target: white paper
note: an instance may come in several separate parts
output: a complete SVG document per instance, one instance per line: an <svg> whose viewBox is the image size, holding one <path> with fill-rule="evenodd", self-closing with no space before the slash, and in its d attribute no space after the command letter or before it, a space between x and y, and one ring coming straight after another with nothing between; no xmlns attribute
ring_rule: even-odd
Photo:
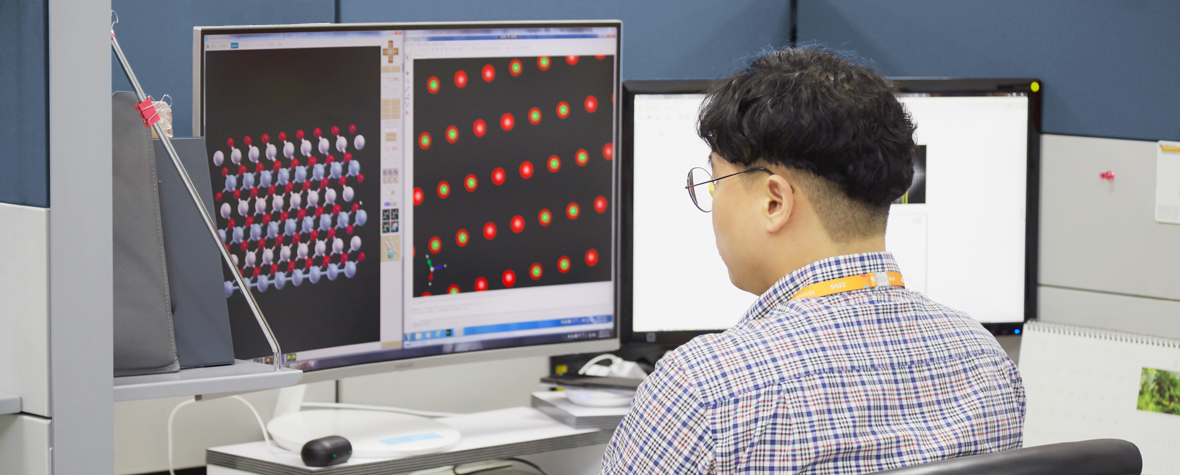
<svg viewBox="0 0 1180 475"><path fill-rule="evenodd" d="M1180 224L1180 142L1159 141L1159 146L1157 150L1157 164L1155 218L1158 223Z"/></svg>

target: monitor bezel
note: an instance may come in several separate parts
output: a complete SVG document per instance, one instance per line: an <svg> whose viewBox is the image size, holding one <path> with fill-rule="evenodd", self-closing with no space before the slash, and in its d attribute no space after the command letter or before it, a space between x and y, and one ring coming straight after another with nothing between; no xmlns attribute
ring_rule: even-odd
<svg viewBox="0 0 1180 475"><path fill-rule="evenodd" d="M1020 92L1028 94L1030 99L1028 134L1026 196L1024 320L1020 322L981 323L994 335L1018 335L1023 331L1024 323L1037 317L1037 284L1039 253L1041 102L1040 88L1044 85L1039 79L911 78L890 78L900 93L943 95L974 95L990 93ZM705 92L719 80L659 80L655 81L624 81L622 85L623 96L620 173L621 206L624 210L621 220L619 268L619 308L620 336L624 344L653 344L672 347L681 345L700 335L725 331L720 329L692 330L634 333L632 312L633 298L633 215L634 167L633 163L634 143L634 105L636 95L671 94L699 94Z"/></svg>
<svg viewBox="0 0 1180 475"><path fill-rule="evenodd" d="M537 28L545 27L566 28L613 27L617 29L615 58L618 66L614 90L622 92L622 22L618 20L578 20L574 21L500 21L478 22L423 22L324 24L223 26L198 26L193 28L193 137L204 136L204 112L203 108L204 82L204 36L212 34L245 34L262 33L440 29ZM603 353L617 350L620 346L621 322L619 316L619 294L621 289L619 276L620 234L616 231L612 237L612 277L615 290L614 338L472 351L383 361L347 366L304 371L301 384L391 372L494 360L534 357L543 357L581 353ZM620 204L621 174L621 163L615 167L613 201ZM616 147L621 138L622 107L615 107L615 127ZM621 229L620 220L621 206L613 206L613 211L616 230Z"/></svg>

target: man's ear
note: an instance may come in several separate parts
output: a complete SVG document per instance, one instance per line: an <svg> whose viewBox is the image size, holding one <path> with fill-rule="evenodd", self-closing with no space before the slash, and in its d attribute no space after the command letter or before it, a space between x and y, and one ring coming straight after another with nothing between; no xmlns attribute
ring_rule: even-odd
<svg viewBox="0 0 1180 475"><path fill-rule="evenodd" d="M787 225L788 221L795 210L796 198L792 185L782 176L776 174L769 177L765 186L766 202L765 216L767 221L767 232L776 233Z"/></svg>

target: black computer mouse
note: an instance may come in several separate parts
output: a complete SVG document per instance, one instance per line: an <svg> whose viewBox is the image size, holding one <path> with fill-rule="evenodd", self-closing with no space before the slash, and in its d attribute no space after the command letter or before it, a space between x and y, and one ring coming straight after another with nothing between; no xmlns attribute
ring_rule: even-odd
<svg viewBox="0 0 1180 475"><path fill-rule="evenodd" d="M348 461L352 453L351 443L345 438L340 436L328 436L322 438L309 441L302 447L301 456L303 463L310 467L325 467L340 464Z"/></svg>

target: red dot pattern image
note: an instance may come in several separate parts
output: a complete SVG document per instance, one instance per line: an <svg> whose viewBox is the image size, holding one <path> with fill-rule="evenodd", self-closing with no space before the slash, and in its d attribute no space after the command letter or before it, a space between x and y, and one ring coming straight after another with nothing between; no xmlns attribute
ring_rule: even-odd
<svg viewBox="0 0 1180 475"><path fill-rule="evenodd" d="M510 227L514 233L519 233L523 231L525 226L525 220L519 214L511 218Z"/></svg>
<svg viewBox="0 0 1180 475"><path fill-rule="evenodd" d="M487 126L485 121L481 119L477 119L473 124L473 132L476 137L483 137L487 131Z"/></svg>
<svg viewBox="0 0 1180 475"><path fill-rule="evenodd" d="M486 64L483 68L481 72L482 77L485 82L492 82L495 78L495 68L490 64Z"/></svg>
<svg viewBox="0 0 1180 475"><path fill-rule="evenodd" d="M455 73L454 80L455 84L458 88L462 88L466 86L468 79L467 74L464 70L460 70Z"/></svg>
<svg viewBox="0 0 1180 475"><path fill-rule="evenodd" d="M586 252L585 256L585 260L586 264L590 266L594 266L598 263L599 257L598 253L595 249L591 249Z"/></svg>
<svg viewBox="0 0 1180 475"><path fill-rule="evenodd" d="M603 146L602 153L603 157L607 160L613 160L613 153L614 149L613 147L613 143L608 143Z"/></svg>
<svg viewBox="0 0 1180 475"><path fill-rule="evenodd" d="M503 168L497 167L492 172L492 183L498 186L501 185L505 182L506 178L506 173Z"/></svg>
<svg viewBox="0 0 1180 475"><path fill-rule="evenodd" d="M594 201L594 207L596 212L600 213L604 213L607 209L607 199L603 196L598 196Z"/></svg>
<svg viewBox="0 0 1180 475"><path fill-rule="evenodd" d="M489 222L485 224L483 230L483 234L486 239L491 240L495 238L497 234L497 228L493 222Z"/></svg>
<svg viewBox="0 0 1180 475"><path fill-rule="evenodd" d="M423 202L424 198L424 194L421 188L417 187L413 189L413 195L412 197L414 205L419 205Z"/></svg>
<svg viewBox="0 0 1180 475"><path fill-rule="evenodd" d="M534 168L532 162L525 160L520 166L519 172L521 177L525 179L531 178L534 172Z"/></svg>
<svg viewBox="0 0 1180 475"><path fill-rule="evenodd" d="M477 292L485 291L488 290L488 283L485 277L478 277L475 282L474 287Z"/></svg>
<svg viewBox="0 0 1180 475"><path fill-rule="evenodd" d="M585 97L584 104L585 110L589 113L593 113L597 110L598 106L598 101L593 95Z"/></svg>
<svg viewBox="0 0 1180 475"><path fill-rule="evenodd" d="M506 113L501 116L500 123L502 129L506 131L512 130L515 124L514 116L510 113Z"/></svg>
<svg viewBox="0 0 1180 475"><path fill-rule="evenodd" d="M505 287L511 287L515 285L516 281L516 275L514 271L510 269L505 271L502 275L502 282Z"/></svg>

